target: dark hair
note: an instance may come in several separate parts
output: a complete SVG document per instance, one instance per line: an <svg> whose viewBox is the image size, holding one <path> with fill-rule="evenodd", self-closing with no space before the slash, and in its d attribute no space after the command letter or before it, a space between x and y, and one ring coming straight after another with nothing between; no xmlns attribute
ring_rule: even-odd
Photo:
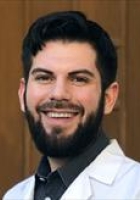
<svg viewBox="0 0 140 200"><path fill-rule="evenodd" d="M47 41L64 40L72 42L74 41L85 42L89 43L97 52L97 67L100 73L103 87L105 89L115 80L117 71L117 55L116 50L107 32L95 22L88 20L84 14L78 11L65 11L63 12L59 12L50 14L42 17L36 20L30 27L28 32L23 41L22 57L23 65L23 70L24 76L26 81L28 81L29 72L32 64L32 57L36 55L43 47Z"/></svg>

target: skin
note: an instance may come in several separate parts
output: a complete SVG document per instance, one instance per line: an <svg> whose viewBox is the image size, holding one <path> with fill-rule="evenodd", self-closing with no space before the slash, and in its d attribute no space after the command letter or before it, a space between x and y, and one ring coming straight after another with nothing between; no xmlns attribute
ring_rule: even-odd
<svg viewBox="0 0 140 200"><path fill-rule="evenodd" d="M65 138L74 133L79 123L83 124L91 113L96 113L101 96L101 78L98 70L96 66L96 51L86 42L82 43L78 42L66 42L57 40L59 41L53 41L47 42L41 51L40 50L34 58L33 56L33 62L29 74L29 78L26 86L24 78L21 79L19 89L19 97L21 109L25 113L24 97L24 93L26 88L26 100L28 107L30 111L34 117L35 121L41 120L42 124L46 131L46 134L53 134L52 130L56 127L60 129L61 131L57 136L58 139ZM46 102L52 100L63 100L71 103L75 105L82 106L84 111L82 112L76 112L69 108L65 109L66 108L46 110L46 113L41 112L40 117L36 109L36 108ZM106 89L105 94L105 101L104 114L109 114L112 110L116 102L118 94L118 85L115 81ZM51 159L52 166L63 162L56 159Z"/></svg>

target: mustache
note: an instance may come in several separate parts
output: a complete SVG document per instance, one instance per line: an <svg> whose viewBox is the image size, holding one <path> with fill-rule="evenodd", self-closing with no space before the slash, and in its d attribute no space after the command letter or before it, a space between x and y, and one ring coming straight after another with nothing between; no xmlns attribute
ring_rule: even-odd
<svg viewBox="0 0 140 200"><path fill-rule="evenodd" d="M37 112L45 111L51 109L67 109L78 112L84 113L84 109L82 105L76 105L65 100L52 100L48 102L46 102L43 104L38 106L36 110L37 110Z"/></svg>

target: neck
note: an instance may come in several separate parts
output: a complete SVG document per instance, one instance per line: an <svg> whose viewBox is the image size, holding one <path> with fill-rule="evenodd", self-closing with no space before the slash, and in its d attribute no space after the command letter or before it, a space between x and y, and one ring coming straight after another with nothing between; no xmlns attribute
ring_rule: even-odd
<svg viewBox="0 0 140 200"><path fill-rule="evenodd" d="M66 163L70 160L67 158L56 158L48 157L48 158L50 165L52 173L54 171L55 171L65 165L66 165Z"/></svg>

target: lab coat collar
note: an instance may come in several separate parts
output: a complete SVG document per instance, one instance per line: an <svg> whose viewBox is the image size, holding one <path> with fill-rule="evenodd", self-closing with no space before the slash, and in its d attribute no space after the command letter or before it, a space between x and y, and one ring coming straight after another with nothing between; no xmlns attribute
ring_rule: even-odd
<svg viewBox="0 0 140 200"><path fill-rule="evenodd" d="M82 200L86 199L90 199L91 195L93 198L93 192L91 188L91 184L90 183L89 178L86 173L81 173L83 174L79 174L81 175L75 179L74 182L73 182L62 196L60 200L73 199L79 200L84 199Z"/></svg>
<svg viewBox="0 0 140 200"><path fill-rule="evenodd" d="M111 141L110 145L107 146L95 160L88 168L89 177L94 179L105 184L112 184L114 180L118 173L118 172L122 165L124 161L125 157L123 152L119 146L116 140L111 140Z"/></svg>
<svg viewBox="0 0 140 200"><path fill-rule="evenodd" d="M123 153L118 144L116 140L112 140L110 145L108 145L94 161L81 173L69 187L61 198L61 200L71 199L75 199L79 200L84 199L89 199L87 200L93 199L94 195L94 190L91 185L91 180L93 180L93 179L98 182L105 184L112 184L116 177L121 166L125 158Z"/></svg>

